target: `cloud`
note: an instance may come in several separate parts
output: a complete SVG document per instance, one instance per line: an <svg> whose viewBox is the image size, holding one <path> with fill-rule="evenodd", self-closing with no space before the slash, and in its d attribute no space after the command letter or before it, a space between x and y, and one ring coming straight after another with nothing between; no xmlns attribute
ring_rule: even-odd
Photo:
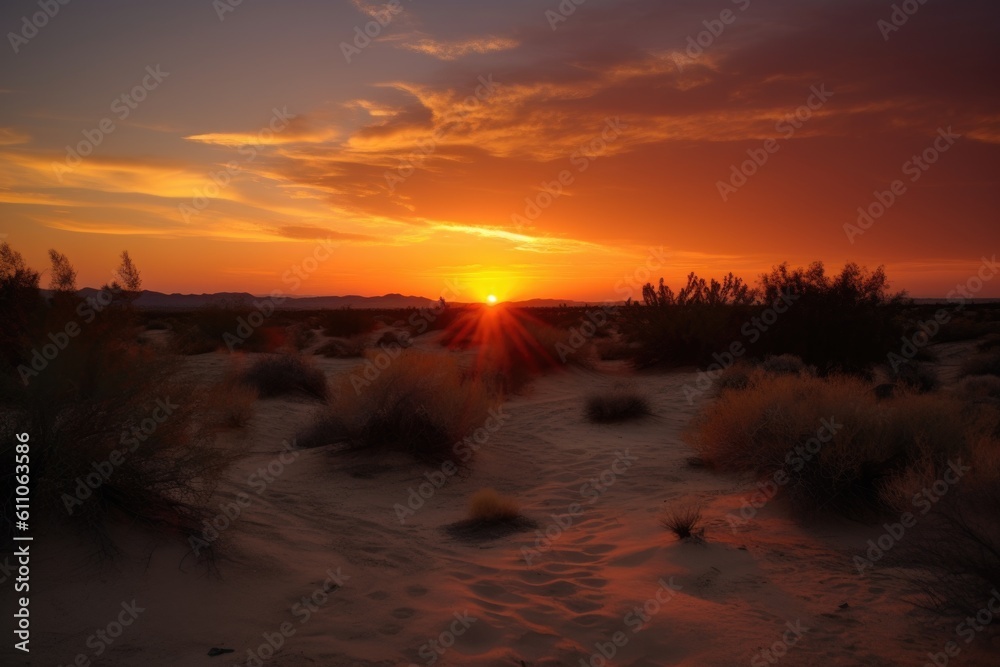
<svg viewBox="0 0 1000 667"><path fill-rule="evenodd" d="M23 144L30 142L31 136L25 132L11 127L0 127L0 146L7 146Z"/></svg>
<svg viewBox="0 0 1000 667"><path fill-rule="evenodd" d="M310 119L300 116L292 117L288 120L276 113L268 124L256 130L246 131L214 132L190 135L184 137L187 141L231 147L252 146L272 146L294 144L323 143L335 139L338 135L336 128L329 126L316 127L311 125Z"/></svg>
<svg viewBox="0 0 1000 667"><path fill-rule="evenodd" d="M515 39L492 36L452 41L441 41L426 37L415 41L402 42L398 47L431 56L438 59L448 61L455 60L471 53L480 54L485 54L513 49L520 45Z"/></svg>
<svg viewBox="0 0 1000 667"><path fill-rule="evenodd" d="M290 239L307 240L334 239L344 241L371 241L376 239L372 236L363 234L348 233L335 231L322 227L303 225L290 225L279 227L274 230L276 235Z"/></svg>

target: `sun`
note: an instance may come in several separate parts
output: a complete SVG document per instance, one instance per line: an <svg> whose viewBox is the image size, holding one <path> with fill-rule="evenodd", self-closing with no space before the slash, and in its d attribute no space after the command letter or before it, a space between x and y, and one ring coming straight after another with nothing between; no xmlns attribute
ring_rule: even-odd
<svg viewBox="0 0 1000 667"><path fill-rule="evenodd" d="M491 294L487 296L486 300L489 305L493 305L497 303L497 298L495 295Z"/></svg>

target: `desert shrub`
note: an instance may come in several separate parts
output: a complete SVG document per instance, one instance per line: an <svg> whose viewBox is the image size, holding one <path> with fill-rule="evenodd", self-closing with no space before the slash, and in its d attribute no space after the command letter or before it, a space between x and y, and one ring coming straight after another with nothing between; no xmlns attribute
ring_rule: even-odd
<svg viewBox="0 0 1000 667"><path fill-rule="evenodd" d="M409 348L412 344L408 333L392 330L386 330L375 342L375 347L392 347L397 346L403 348Z"/></svg>
<svg viewBox="0 0 1000 667"><path fill-rule="evenodd" d="M885 351L893 347L903 331L899 318L902 296L889 294L888 281L881 267L870 272L854 264L847 264L838 276L828 276L822 263L817 262L804 269L792 270L784 264L761 276L758 289L751 290L731 273L721 282L707 282L691 273L686 286L676 294L661 281L658 287L648 284L643 289L643 304L629 302L622 312L622 329L636 345L636 363L645 366L659 364L711 364L714 355L730 348L734 340L753 344L755 355L794 354L824 374L836 371L859 372L884 359Z"/></svg>
<svg viewBox="0 0 1000 667"><path fill-rule="evenodd" d="M905 361L901 363L895 363L889 366L889 374L894 383L922 393L930 392L939 388L941 383L936 368L930 365L913 361Z"/></svg>
<svg viewBox="0 0 1000 667"><path fill-rule="evenodd" d="M348 338L332 338L315 350L315 354L331 358L359 358L363 356L367 346L367 335L359 335Z"/></svg>
<svg viewBox="0 0 1000 667"><path fill-rule="evenodd" d="M428 354L407 350L372 378L367 364L360 366L341 380L323 414L297 438L301 444L325 444L336 441L344 441L354 448L364 450L389 450L406 452L421 460L438 461L450 459L465 463L469 457L459 442L485 423L492 403L482 383L464 373L453 358L447 355Z"/></svg>
<svg viewBox="0 0 1000 667"><path fill-rule="evenodd" d="M985 375L996 375L1000 376L1000 351L992 351L979 354L966 361L962 366L960 371L962 376Z"/></svg>
<svg viewBox="0 0 1000 667"><path fill-rule="evenodd" d="M216 481L230 461L229 456L211 446L211 434L204 426L204 416L196 409L202 397L179 379L176 366L152 347L136 344L136 332L142 327L130 304L139 293L140 275L126 252L113 283L102 288L103 309L83 318L78 309L83 302L71 287L73 271L65 257L53 251L53 280L61 285L51 300L27 306L30 272L5 243L0 246L0 296L24 300L26 317L19 318L17 305L4 300L5 317L0 318L7 360L22 360L2 370L5 383L16 383L18 391L5 395L0 424L0 456L12 461L13 433L28 432L31 439L33 517L44 524L63 519L110 548L108 523L119 518L189 535L198 531ZM80 330L42 369L29 366L31 349L48 341L48 331L61 331L72 321ZM1 498L12 496L13 475L3 474ZM4 505L4 537L9 539L8 505Z"/></svg>
<svg viewBox="0 0 1000 667"><path fill-rule="evenodd" d="M298 322L290 325L285 329L286 339L286 345L291 349L299 351L303 350L315 342L316 338L316 332L305 323Z"/></svg>
<svg viewBox="0 0 1000 667"><path fill-rule="evenodd" d="M347 308L342 308L326 312L322 317L324 332L329 337L348 338L372 332L376 325L376 314L370 310Z"/></svg>
<svg viewBox="0 0 1000 667"><path fill-rule="evenodd" d="M295 353L267 354L255 360L244 372L241 378L242 383L255 389L260 396L265 398L290 394L303 394L322 399L327 396L327 382L323 371L315 366L309 359Z"/></svg>
<svg viewBox="0 0 1000 667"><path fill-rule="evenodd" d="M672 532L680 539L688 539L701 536L703 529L699 530L702 516L700 508L696 505L690 504L680 504L668 509L660 519L661 525Z"/></svg>
<svg viewBox="0 0 1000 667"><path fill-rule="evenodd" d="M504 395L518 393L526 387L534 377L563 367L567 364L588 365L591 359L589 341L583 340L573 346L570 332L558 329L536 319L521 309L497 306L492 308L471 309L441 336L441 344L453 349L477 348L474 373L496 392Z"/></svg>
<svg viewBox="0 0 1000 667"><path fill-rule="evenodd" d="M828 379L811 377L781 376L761 378L751 391L726 391L699 416L689 437L703 459L720 469L753 474L759 478L774 479L777 474L787 479L783 487L803 510L825 508L860 516L884 509L881 495L886 484L918 461L938 465L950 457L967 452L981 425L967 419L958 400L947 396L906 394L878 402L869 384L856 378L834 376Z"/></svg>
<svg viewBox="0 0 1000 667"><path fill-rule="evenodd" d="M782 354L775 356L769 356L760 364L760 368L765 372L776 375L802 375L808 372L808 369L800 358L791 354Z"/></svg>
<svg viewBox="0 0 1000 667"><path fill-rule="evenodd" d="M993 375L983 375L981 376L970 376L966 377L959 382L955 389L956 394L964 400L973 402L986 401L995 401L1000 399L1000 377Z"/></svg>
<svg viewBox="0 0 1000 667"><path fill-rule="evenodd" d="M179 318L174 329L173 347L176 352L183 355L194 355L212 352L219 349L231 349L246 352L258 352L270 350L277 346L277 341L270 339L271 328L262 326L256 327L248 325L253 314L260 318L261 313L253 306L240 300L226 300L204 306Z"/></svg>
<svg viewBox="0 0 1000 667"><path fill-rule="evenodd" d="M955 462L950 478L942 473L941 466L928 466L911 470L908 475L896 479L886 492L886 498L898 512L916 513L919 517L917 525L909 530L891 557L892 563L904 566L904 572L926 596L927 605L945 613L974 615L1000 585L1000 525L995 521L1000 509L1000 463L996 441L980 441L969 457ZM927 502L926 489L940 489L943 481L948 483L947 492L933 495L937 502L925 513ZM956 481L955 470L962 472Z"/></svg>
<svg viewBox="0 0 1000 667"><path fill-rule="evenodd" d="M484 488L476 492L469 501L469 520L477 522L494 523L518 520L521 516L520 507L515 499L500 494L492 488Z"/></svg>
<svg viewBox="0 0 1000 667"><path fill-rule="evenodd" d="M618 422L641 418L651 414L650 404L646 396L626 386L617 386L610 390L592 394L586 398L585 412L587 419L592 422L599 423Z"/></svg>
<svg viewBox="0 0 1000 667"><path fill-rule="evenodd" d="M246 426L255 415L255 405L259 395L255 388L239 382L230 381L222 384L218 396L219 404L218 408L219 418L222 425L232 428L241 428Z"/></svg>
<svg viewBox="0 0 1000 667"><path fill-rule="evenodd" d="M716 378L713 383L716 395L729 390L742 390L746 389L754 384L761 373L757 368L750 364L742 361L734 364L722 370Z"/></svg>

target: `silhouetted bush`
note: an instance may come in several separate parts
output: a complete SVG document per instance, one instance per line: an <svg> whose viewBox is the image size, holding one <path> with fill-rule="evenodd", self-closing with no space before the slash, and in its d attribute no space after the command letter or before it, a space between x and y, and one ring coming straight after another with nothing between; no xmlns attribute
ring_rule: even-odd
<svg viewBox="0 0 1000 667"><path fill-rule="evenodd" d="M256 389L259 395L264 398L291 394L303 394L322 399L327 396L327 384L325 374L307 358L294 353L282 353L265 355L255 360L243 373L241 381L245 384Z"/></svg>
<svg viewBox="0 0 1000 667"><path fill-rule="evenodd" d="M329 340L316 349L315 354L331 358L361 358L367 348L367 335L360 335L349 338L333 338Z"/></svg>
<svg viewBox="0 0 1000 667"><path fill-rule="evenodd" d="M193 388L179 381L176 367L152 347L136 343L141 326L131 305L140 288L139 273L126 254L113 282L86 302L71 288L73 272L65 257L55 252L53 278L59 288L50 300L29 305L30 280L23 282L27 270L9 248L0 253L1 290L23 300L25 318L17 322L18 331L8 331L7 361L16 360L3 374L7 383L16 383L16 390L5 396L1 457L12 461L13 433L26 431L31 437L33 519L44 524L62 518L112 550L107 524L119 518L190 536L199 530L215 484L231 457L211 446L211 433L204 428L205 418L196 408L202 398ZM33 350L51 342L47 333L71 329L75 330L43 364L32 363ZM3 475L3 497L9 497L13 480ZM11 288L10 281L25 283ZM1 521L6 530L13 522Z"/></svg>
<svg viewBox="0 0 1000 667"><path fill-rule="evenodd" d="M899 313L903 297L889 293L887 279L881 267L872 272L848 263L838 276L828 277L821 262L804 269L791 270L784 264L761 276L759 289L752 290L730 273L721 283L714 280L708 283L691 273L687 285L676 294L661 281L658 288L648 283L643 289L643 304L629 302L622 311L622 329L637 346L635 361L640 367L658 364L712 364L731 355L733 344L738 344L746 357L793 354L823 374L836 371L861 372L885 359L888 353L900 347L902 330Z"/></svg>
<svg viewBox="0 0 1000 667"><path fill-rule="evenodd" d="M451 356L424 354L407 350L373 377L370 366L362 365L340 380L327 409L313 425L305 429L297 438L301 446L316 446L342 441L357 449L370 450L391 450L409 453L421 460L439 461L449 459L458 464L471 459L471 450L455 451L456 445L486 422L491 401L482 383L465 375Z"/></svg>
<svg viewBox="0 0 1000 667"><path fill-rule="evenodd" d="M905 394L878 402L869 383L849 377L762 376L749 389L725 391L694 421L691 440L702 459L722 470L751 473L761 479L776 480L778 474L786 479L781 488L793 498L798 509L833 509L855 517L886 509L881 495L890 481L914 466L937 466L952 456L963 456L985 435L986 425L963 415L963 404L948 396Z"/></svg>
<svg viewBox="0 0 1000 667"><path fill-rule="evenodd" d="M404 349L410 347L412 343L407 333L393 330L387 330L375 342L375 347L389 347L396 346Z"/></svg>
<svg viewBox="0 0 1000 667"><path fill-rule="evenodd" d="M238 300L229 300L207 305L178 317L174 330L173 349L182 355L196 355L214 351L219 349L246 352L261 352L273 350L280 345L282 336L268 337L277 328L272 325L252 326L253 322L264 321L261 312L251 305Z"/></svg>
<svg viewBox="0 0 1000 667"><path fill-rule="evenodd" d="M618 386L610 390L593 394L587 397L585 411L586 416L589 421L597 423L605 423L618 422L642 418L651 414L651 409L647 398L633 389L625 386Z"/></svg>
<svg viewBox="0 0 1000 667"><path fill-rule="evenodd" d="M890 376L894 382L921 393L931 392L939 388L941 383L936 368L931 365L914 361L908 361L889 366Z"/></svg>
<svg viewBox="0 0 1000 667"><path fill-rule="evenodd" d="M322 317L324 332L327 336L334 337L347 338L369 333L376 328L376 313L370 310L349 308L335 309L326 312Z"/></svg>
<svg viewBox="0 0 1000 667"><path fill-rule="evenodd" d="M575 346L570 332L558 329L538 320L523 309L496 306L492 308L471 309L441 336L440 343L452 349L478 348L473 373L480 378L497 394L507 395L520 392L537 376L572 364L586 366L592 363L592 345L586 340Z"/></svg>
<svg viewBox="0 0 1000 667"><path fill-rule="evenodd" d="M788 354L783 354L775 356L769 356L761 363L760 368L765 372L774 375L800 375L807 374L809 370L800 358L794 355Z"/></svg>

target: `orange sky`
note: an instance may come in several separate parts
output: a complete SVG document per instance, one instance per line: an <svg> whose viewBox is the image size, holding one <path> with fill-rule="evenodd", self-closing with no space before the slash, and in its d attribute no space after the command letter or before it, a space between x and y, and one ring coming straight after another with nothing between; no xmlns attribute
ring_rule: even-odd
<svg viewBox="0 0 1000 667"><path fill-rule="evenodd" d="M435 298L453 281L464 291L452 300L551 298L594 300L623 298L622 279L645 274L653 250L653 274L676 284L690 270L713 277L731 270L750 279L779 261L885 264L896 287L918 296L942 296L997 252L1000 8L984 1L929 2L893 26L892 3L830 0L587 1L566 17L558 14L559 2L405 1L395 13L385 2L248 1L220 15L210 2L130 3L114 0L65 5L28 39L23 18L38 10L35 3L16 0L0 9L0 23L9 33L0 82L0 200L5 239L39 268L53 246L77 264L80 286L104 283L123 248L138 262L147 290L188 292L289 290L285 272L310 263L319 238L331 238L337 247L302 280L295 295L412 293ZM896 182L898 195L862 234L844 229ZM752 155L758 158L744 184L731 174ZM987 283L980 296L1000 297L1000 284ZM367 45L355 36L366 28L377 36ZM88 156L67 161L68 146Z"/></svg>

